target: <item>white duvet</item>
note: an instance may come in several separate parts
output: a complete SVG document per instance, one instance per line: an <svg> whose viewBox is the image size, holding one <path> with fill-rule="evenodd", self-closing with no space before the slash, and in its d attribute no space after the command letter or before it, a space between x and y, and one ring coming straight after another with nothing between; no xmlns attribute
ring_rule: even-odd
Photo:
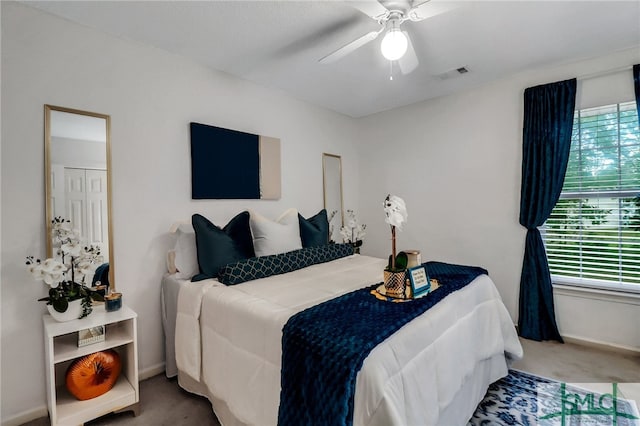
<svg viewBox="0 0 640 426"><path fill-rule="evenodd" d="M285 274L227 287L212 280L186 285L179 292L176 328L176 360L181 377L200 383L214 404L225 404L225 414L217 413L222 422L253 425L276 425L279 401L282 328L290 316L304 309L350 291L381 281L385 260L355 255ZM507 374L505 355L515 358L521 357L522 351L511 319L488 275L481 275L465 288L451 294L435 306L403 327L370 353L357 376L354 412L354 425L450 425L466 423L490 383Z"/></svg>

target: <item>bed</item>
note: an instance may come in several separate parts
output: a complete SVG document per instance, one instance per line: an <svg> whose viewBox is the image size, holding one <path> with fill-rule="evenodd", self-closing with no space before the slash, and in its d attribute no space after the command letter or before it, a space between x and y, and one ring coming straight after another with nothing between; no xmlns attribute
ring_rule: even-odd
<svg viewBox="0 0 640 426"><path fill-rule="evenodd" d="M223 425L273 425L277 424L280 393L283 326L291 316L305 309L354 290L380 282L386 260L355 254L281 274L257 279L228 287L215 279L192 282L167 275L163 278L162 289L163 322L166 338L167 376L177 375L180 387L209 399L217 416ZM522 357L522 350L511 319L489 275L480 275L465 287L450 294L436 305L404 326L370 352L358 373L355 388L353 425L465 425L491 383L506 375L509 361Z"/></svg>

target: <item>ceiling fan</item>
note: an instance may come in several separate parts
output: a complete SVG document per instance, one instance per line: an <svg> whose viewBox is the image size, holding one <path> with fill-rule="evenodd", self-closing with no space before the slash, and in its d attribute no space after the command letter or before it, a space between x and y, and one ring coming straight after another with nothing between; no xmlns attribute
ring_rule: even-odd
<svg viewBox="0 0 640 426"><path fill-rule="evenodd" d="M381 43L381 54L390 61L397 61L403 75L411 72L417 67L419 62L407 32L401 29L401 24L408 20L417 22L448 11L456 7L453 3L433 0L369 0L371 1L348 2L348 4L358 9L379 23L382 28L370 32L348 43L320 59L319 63L326 64L335 62L375 39L382 33L386 31Z"/></svg>

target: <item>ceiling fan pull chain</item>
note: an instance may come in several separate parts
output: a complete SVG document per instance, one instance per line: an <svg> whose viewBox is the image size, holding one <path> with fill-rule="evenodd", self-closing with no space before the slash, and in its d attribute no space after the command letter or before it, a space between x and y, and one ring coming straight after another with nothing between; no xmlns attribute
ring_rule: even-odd
<svg viewBox="0 0 640 426"><path fill-rule="evenodd" d="M392 81L393 81L393 62L395 61L389 61L390 67L390 75L389 80Z"/></svg>

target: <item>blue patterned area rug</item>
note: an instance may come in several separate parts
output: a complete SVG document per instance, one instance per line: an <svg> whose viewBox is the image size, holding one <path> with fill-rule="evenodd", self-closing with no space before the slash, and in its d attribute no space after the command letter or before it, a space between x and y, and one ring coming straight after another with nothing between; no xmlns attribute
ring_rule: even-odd
<svg viewBox="0 0 640 426"><path fill-rule="evenodd" d="M491 425L560 426L589 425L640 426L640 417L635 402L625 400L617 385L607 385L609 390L605 394L590 392L572 385L551 380L511 369L509 375L491 385L468 425Z"/></svg>

